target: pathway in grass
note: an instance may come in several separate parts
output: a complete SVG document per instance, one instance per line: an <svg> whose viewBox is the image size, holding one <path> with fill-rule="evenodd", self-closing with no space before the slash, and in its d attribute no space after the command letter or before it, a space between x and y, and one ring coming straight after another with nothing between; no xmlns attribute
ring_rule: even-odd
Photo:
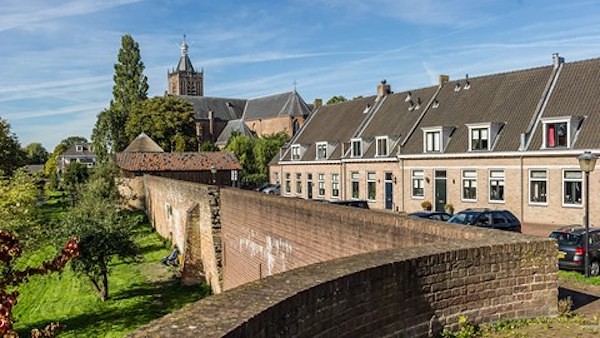
<svg viewBox="0 0 600 338"><path fill-rule="evenodd" d="M209 289L205 286L184 287L180 285L175 276L175 271L161 264L159 260L170 252L159 236L146 228L140 230L138 241L142 251L142 261L138 263L125 263L116 261L109 279L110 300L103 302L99 299L88 280L74 275L68 267L61 275L37 276L19 288L20 295L14 313L16 321L15 328L22 337L27 337L32 328L41 328L53 321L59 321L68 327L59 337L122 337L149 322L207 295ZM29 262L38 262L53 255L49 248L29 257Z"/></svg>

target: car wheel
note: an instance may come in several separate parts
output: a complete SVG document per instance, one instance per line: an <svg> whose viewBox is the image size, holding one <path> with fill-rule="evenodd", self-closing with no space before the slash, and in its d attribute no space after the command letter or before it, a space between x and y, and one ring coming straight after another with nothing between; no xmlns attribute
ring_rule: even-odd
<svg viewBox="0 0 600 338"><path fill-rule="evenodd" d="M594 261L590 263L590 275L593 276L598 276L600 272L600 265L598 261Z"/></svg>

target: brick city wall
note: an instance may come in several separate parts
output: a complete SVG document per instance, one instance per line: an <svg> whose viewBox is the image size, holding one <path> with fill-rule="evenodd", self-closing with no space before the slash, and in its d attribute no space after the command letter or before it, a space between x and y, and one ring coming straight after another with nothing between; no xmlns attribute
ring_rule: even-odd
<svg viewBox="0 0 600 338"><path fill-rule="evenodd" d="M136 337L154 336L207 337L236 336L381 336L388 335L427 336L429 331L438 332L444 327L456 327L458 315L466 315L474 323L507 319L557 314L557 284L556 245L553 240L491 230L408 218L393 213L336 206L312 201L278 197L234 189L221 189L219 198L211 201L203 195L217 197L215 189L206 186L146 176L147 205L157 230L168 218L160 215L170 212L163 205L168 203L174 215L185 211L183 231L203 215L207 218L199 223L215 222L199 241L191 240L203 249L212 245L216 253L218 239L208 246L210 236L223 238L222 285L227 291L200 301L191 306L153 322L132 335ZM203 257L201 268L218 270L218 254ZM202 204L212 204L212 209L201 211ZM220 285L212 279L213 290Z"/></svg>

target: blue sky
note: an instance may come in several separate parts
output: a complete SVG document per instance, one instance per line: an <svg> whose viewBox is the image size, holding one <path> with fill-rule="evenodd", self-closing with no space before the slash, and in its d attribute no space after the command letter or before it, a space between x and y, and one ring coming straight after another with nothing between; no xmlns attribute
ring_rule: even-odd
<svg viewBox="0 0 600 338"><path fill-rule="evenodd" d="M0 0L0 117L7 120L23 146L39 141L50 151L64 138L75 135L89 138L98 112L107 107L112 96L113 68L123 34L130 33L139 44L150 87L149 96L162 95L166 89L166 71L177 64L182 35L186 34L194 67L205 69L205 96L249 98L288 91L295 86L307 102L336 95L349 97L372 95L381 79L386 79L395 92L435 84L439 74L449 74L451 79L495 73L550 64L552 53L558 52L568 61L600 57L600 1L500 0L461 1L449 0L284 0L277 1L110 0Z"/></svg>

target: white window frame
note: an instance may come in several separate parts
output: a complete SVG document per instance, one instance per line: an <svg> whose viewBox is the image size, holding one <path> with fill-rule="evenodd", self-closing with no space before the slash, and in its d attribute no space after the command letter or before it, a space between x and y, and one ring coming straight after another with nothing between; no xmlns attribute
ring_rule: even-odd
<svg viewBox="0 0 600 338"><path fill-rule="evenodd" d="M291 150L291 160L294 161L300 160L301 156L301 149L300 145L292 145Z"/></svg>
<svg viewBox="0 0 600 338"><path fill-rule="evenodd" d="M331 182L332 180L331 187L332 188L331 195L332 199L339 199L340 194L339 183L339 173L332 173L331 176Z"/></svg>
<svg viewBox="0 0 600 338"><path fill-rule="evenodd" d="M528 169L528 202L530 205L547 206L549 198L549 183L548 185L549 179L549 174L547 169L543 169ZM537 201L532 201L532 190L534 182L545 182L545 202ZM536 177L532 177L533 172L545 172L545 178Z"/></svg>
<svg viewBox="0 0 600 338"><path fill-rule="evenodd" d="M291 194L291 173L287 172L288 173L284 173L284 193L287 194Z"/></svg>
<svg viewBox="0 0 600 338"><path fill-rule="evenodd" d="M350 154L352 158L360 158L362 157L362 153L363 145L362 139L358 138L359 139L351 139L351 154Z"/></svg>
<svg viewBox="0 0 600 338"><path fill-rule="evenodd" d="M542 120L543 125L542 132L543 141L542 146L543 149L565 149L565 146L558 146L548 147L548 126L554 124L559 124L566 123L566 133L567 131L566 140L566 149L571 149L571 132L572 134L571 127L572 123L571 118L561 117L563 118L551 118Z"/></svg>
<svg viewBox="0 0 600 338"><path fill-rule="evenodd" d="M378 136L380 137L376 137L376 156L388 156L389 154L389 138L386 136ZM380 142L385 144L380 146Z"/></svg>
<svg viewBox="0 0 600 338"><path fill-rule="evenodd" d="M317 196L321 198L323 198L325 194L326 190L325 189L325 174L323 173L318 173L317 176L318 179L317 184ZM322 190L322 194L321 192Z"/></svg>
<svg viewBox="0 0 600 338"><path fill-rule="evenodd" d="M328 154L328 146L327 142L317 142L316 145L316 160L323 160L327 159ZM320 153L322 147L324 150L324 156L319 156L321 155Z"/></svg>
<svg viewBox="0 0 600 338"><path fill-rule="evenodd" d="M354 171L352 172L351 173L351 186L350 184L351 190L351 199L360 199L360 174L358 171ZM354 196L354 189L356 183L357 192L357 196Z"/></svg>
<svg viewBox="0 0 600 338"><path fill-rule="evenodd" d="M411 187L410 191L412 200L413 199L425 199L424 195L425 175L425 171L421 169L414 169L416 170L411 170ZM421 195L415 195L414 193L415 188L419 188L423 191ZM415 184L417 184L421 187L416 187Z"/></svg>
<svg viewBox="0 0 600 338"><path fill-rule="evenodd" d="M84 149L83 145L76 145L75 148L76 152L83 152L84 150Z"/></svg>
<svg viewBox="0 0 600 338"><path fill-rule="evenodd" d="M477 202L478 192L478 174L476 169L466 169L461 171L461 201L466 202ZM472 182L470 188L475 188L475 198L466 198L464 192L465 184L467 181ZM472 173L475 175L470 175Z"/></svg>
<svg viewBox="0 0 600 338"><path fill-rule="evenodd" d="M487 127L469 127L469 150L472 151L488 151L490 150L491 138L491 134L489 126ZM478 139L479 141L483 140L487 140L487 144L485 148L479 149L474 149L475 132L479 134L479 138ZM484 131L486 135L485 138L482 135Z"/></svg>
<svg viewBox="0 0 600 338"><path fill-rule="evenodd" d="M296 195L301 195L302 193L302 174L300 173L296 173L295 181L296 187L295 191Z"/></svg>
<svg viewBox="0 0 600 338"><path fill-rule="evenodd" d="M583 202L585 198L584 176L585 174L578 169L572 168L574 169L563 169L561 174L562 180L562 189L561 202L563 207L574 208L583 208ZM581 203L565 203L565 196L566 192L565 185L568 182L580 182L581 186ZM567 172L581 172L581 178L577 179L569 179L565 178Z"/></svg>
<svg viewBox="0 0 600 338"><path fill-rule="evenodd" d="M423 153L443 153L443 127L433 127L431 128L422 128L423 132ZM436 148L436 134L437 136L437 151ZM430 137L431 134L431 139Z"/></svg>
<svg viewBox="0 0 600 338"><path fill-rule="evenodd" d="M366 187L367 196L367 200L371 202L375 202L377 198L377 183L376 185L377 177L376 172L367 172L367 178L366 182L367 188ZM370 194L369 185L372 183L375 195L374 198L370 198Z"/></svg>
<svg viewBox="0 0 600 338"><path fill-rule="evenodd" d="M506 195L506 173L504 169L490 169L488 175L488 202L491 203L505 203ZM499 199L492 199L491 197L492 187L492 180L494 181L498 181L502 183L503 191L503 195L501 200ZM492 177L492 173L502 172L502 177Z"/></svg>

